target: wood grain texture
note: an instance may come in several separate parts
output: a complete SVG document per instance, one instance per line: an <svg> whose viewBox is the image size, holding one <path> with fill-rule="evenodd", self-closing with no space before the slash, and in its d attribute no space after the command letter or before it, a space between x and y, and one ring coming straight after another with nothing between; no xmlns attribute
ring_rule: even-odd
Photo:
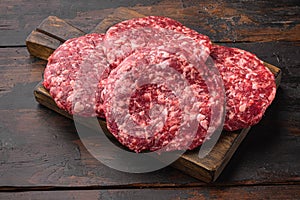
<svg viewBox="0 0 300 200"><path fill-rule="evenodd" d="M31 55L44 60L47 60L48 58L54 51L56 49L63 43L57 39L54 38L45 34L34 30L31 33L26 39L26 45L28 50Z"/></svg>
<svg viewBox="0 0 300 200"><path fill-rule="evenodd" d="M50 1L20 0L1 0L0 5L0 173L0 199L123 199L131 199L136 196L140 199L181 199L299 199L300 167L299 157L300 147L300 76L299 9L299 2L294 0L280 1L250 1L222 0L214 2L206 0L189 0L121 1L117 0L89 1L54 0ZM237 47L254 53L263 60L282 69L282 81L274 101L259 124L251 129L216 182L209 184L205 184L170 167L156 172L141 175L121 173L105 167L91 156L80 142L73 125L72 121L50 110L38 105L32 92L41 78L46 62L30 56L25 47L25 39L45 18L51 15L57 16L86 32L93 30L97 24L110 15L121 5L138 12L142 10L144 15L154 13L170 16L197 30L209 35L214 42L226 42L221 45ZM7 193L2 191L12 191Z"/></svg>
<svg viewBox="0 0 300 200"><path fill-rule="evenodd" d="M199 158L197 151L189 151L185 153L177 160L173 163L171 165L181 171L196 178L205 182L212 182L216 180L219 176L235 152L238 147L241 143L249 131L251 127L237 131L231 132L223 131L218 141L211 151L203 158ZM47 90L43 86L40 82L35 89L34 94L36 99L39 103L56 112L68 118L72 119L72 116L65 111L57 107L56 103L54 101ZM275 74L277 87L279 86L281 78L281 73L280 69L270 64L265 63L266 67L267 67ZM82 125L93 128L94 124L91 124L86 122ZM111 138L113 138L106 128L106 134ZM99 123L105 125L103 120L99 119Z"/></svg>
<svg viewBox="0 0 300 200"><path fill-rule="evenodd" d="M190 152L185 154L171 165L176 168L194 177L206 182L210 182L215 181L222 171L248 132L250 128L232 133L223 133L217 144L210 154L201 160L195 152ZM84 33L80 31L74 31L76 28L60 19L52 16L43 21L37 30L48 35L50 35L54 38L61 40L67 35L71 37L76 37L77 32L80 35ZM99 31L100 32L104 31L112 25L126 19L129 19L135 17L143 17L138 13L125 8L121 8L112 14L95 28L95 32ZM72 119L72 116L57 107L49 94L40 83L36 88L34 92L37 101L41 104L71 119ZM270 64L266 63L265 65L273 72L276 77L277 86L279 86L281 78L281 73L278 68ZM40 45L41 48L33 49L36 46L27 46L30 52L45 52L42 48L47 41ZM43 55L36 54L36 56L42 57ZM45 45L47 50L49 45ZM67 33L70 29L71 33ZM92 124L84 124L89 126Z"/></svg>
<svg viewBox="0 0 300 200"><path fill-rule="evenodd" d="M0 97L0 117L0 129L0 189L6 186L27 190L37 187L80 187L136 188L159 187L177 187L179 191L184 187L228 187L232 185L242 185L247 186L266 184L272 185L293 184L300 182L300 164L297 159L300 148L299 138L300 134L299 124L300 114L299 110L300 106L299 87L300 82L299 59L294 59L300 56L299 44L294 43L272 42L270 43L252 43L224 44L226 45L238 47L254 53L264 60L280 67L283 73L282 80L275 99L260 123L252 128L231 159L215 183L208 185L181 172L170 167L152 173L142 174L129 174L116 171L105 166L91 156L80 142L72 121L48 109L38 105L34 98L33 92L34 88L41 79L46 62L29 56L26 48L0 48L0 74L1 78L0 85L1 90Z"/></svg>
<svg viewBox="0 0 300 200"><path fill-rule="evenodd" d="M139 13L131 9L125 8L126 7L121 7L116 9L115 10L112 14L111 14L104 18L91 32L101 33L105 33L106 32L108 28L122 21L134 18L138 18L145 17L145 15Z"/></svg>
<svg viewBox="0 0 300 200"><path fill-rule="evenodd" d="M252 1L218 1L214 2L208 1L188 0L190 1L161 1L158 5L154 6L134 7L133 9L142 14L147 15L164 15L176 19L189 27L207 35L215 42L231 42L264 41L284 40L289 41L299 41L300 38L298 34L300 30L299 19L299 7L292 2L281 2L277 1L271 4L264 1L256 1L254 5ZM287 13L289 14L282 15L282 13Z"/></svg>
<svg viewBox="0 0 300 200"><path fill-rule="evenodd" d="M26 45L28 50L30 54L43 60L47 60L48 58L58 46L68 39L78 37L86 34L86 33L77 28L65 21L55 16L49 16L40 23L36 29L32 31L26 39ZM115 24L124 20L139 17L144 17L135 11L125 8L118 8L112 14L108 16L91 31L91 33L103 33L111 26Z"/></svg>
<svg viewBox="0 0 300 200"><path fill-rule="evenodd" d="M0 0L0 34L2 39L0 42L0 46L16 46L25 45L25 38L40 24L42 20L49 16L59 16L59 18L67 19L71 24L75 25L85 32L89 32L91 30L108 15L112 13L117 8L123 6L137 6L141 4L141 2L138 0L127 1L113 0L104 0L100 1L92 0L89 3L81 1L74 2L70 1L53 0L50 2L46 1L24 0ZM150 0L144 0L142 4L149 6L154 2Z"/></svg>
<svg viewBox="0 0 300 200"><path fill-rule="evenodd" d="M38 31L56 39L62 42L72 38L79 37L85 34L83 31L66 22L66 21L59 18L55 16L50 16L43 20L36 29Z"/></svg>
<svg viewBox="0 0 300 200"><path fill-rule="evenodd" d="M0 193L0 199L12 200L16 199L20 200L31 199L56 200L61 200L59 199L68 200L87 199L92 200L105 199L140 200L140 199L149 200L176 200L180 199L197 200L222 199L227 199L238 200L242 199L246 200L259 199L271 199L275 200L290 199L300 199L300 185L295 185L291 186L285 185L280 186L256 186L248 187L250 186L240 187L218 187L214 188L210 187L206 188L202 187L186 188L180 190L177 188L151 189L119 189L111 190L107 189L101 190L72 190L72 188L67 191L36 191L13 193Z"/></svg>
<svg viewBox="0 0 300 200"><path fill-rule="evenodd" d="M41 22L41 23L36 29L32 31L26 39L26 45L28 50L30 54L46 61L56 48L64 42L69 39L81 36L86 33L84 32L61 19L55 16L49 16Z"/></svg>
<svg viewBox="0 0 300 200"><path fill-rule="evenodd" d="M125 6L144 15L159 15L171 17L185 24L189 27L208 35L215 42L272 41L299 41L299 17L300 9L299 4L292 0L286 1L280 1L276 0L271 3L262 0L254 1L246 1L224 0L213 2L206 0L174 0L138 1L120 1L116 0L94 1L89 3L77 2L73 2L54 0L49 3L32 0L4 0L0 2L0 33L1 37L0 46L11 45L24 45L26 38L32 30L40 24L42 20L52 14L68 21L85 32L89 32L106 17L114 12L119 7Z"/></svg>

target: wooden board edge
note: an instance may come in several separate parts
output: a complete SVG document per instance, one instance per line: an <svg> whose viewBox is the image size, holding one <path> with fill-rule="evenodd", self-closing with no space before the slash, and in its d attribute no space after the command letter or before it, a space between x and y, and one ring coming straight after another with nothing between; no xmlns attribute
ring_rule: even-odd
<svg viewBox="0 0 300 200"><path fill-rule="evenodd" d="M172 164L173 167L191 176L203 181L207 183L214 182L219 176L230 160L234 153L236 151L240 144L246 136L249 131L251 127L249 127L244 129L232 132L225 131L221 133L220 137L218 141L212 150L208 153L206 157L202 158L201 159L197 157L198 152L197 150L196 154L190 155L190 152L187 152L184 154L177 160ZM221 156L220 159L215 159L216 152L220 150L220 146L226 147L226 142L227 144L230 140L230 147L226 148L226 149ZM181 165L178 163L186 163L186 167Z"/></svg>
<svg viewBox="0 0 300 200"><path fill-rule="evenodd" d="M248 131L242 130L245 131L241 134L237 134L237 136L234 140L234 149L225 153L224 160L221 161L222 165L214 167L207 166L204 164L199 165L199 163L192 160L184 155L177 160L171 164L171 166L189 175L207 183L215 181L229 161L231 157L239 145L246 135ZM34 88L34 95L37 101L42 105L68 118L72 120L73 119L72 115L68 114L67 112L57 107L54 101L49 94L42 84L42 81ZM220 137L233 137L228 135L223 135ZM112 139L112 136L108 134L107 136ZM99 119L99 121L103 123L103 120ZM225 159L227 155L229 158Z"/></svg>
<svg viewBox="0 0 300 200"><path fill-rule="evenodd" d="M49 16L41 22L41 24L27 36L26 41L25 39L27 49L30 54L31 55L44 60L47 60L48 58L53 52L56 49L65 41L71 38L78 37L86 34L86 33L65 21L55 16Z"/></svg>
<svg viewBox="0 0 300 200"><path fill-rule="evenodd" d="M223 170L229 161L240 144L246 136L250 128L241 130L241 133L236 136L232 142L233 146L225 152L221 162L219 162L210 166L200 165L196 162L192 162L191 159L187 159L184 155L176 161L172 166L196 178L205 182L212 182L216 180ZM70 119L73 119L73 117L65 111L58 108L46 89L39 83L34 91L34 95L36 99L40 104L45 106ZM62 37L58 37L49 30L43 28L46 24L52 21L58 21L60 24L62 20L64 25L69 23L54 16L49 16L51 17L46 18L42 23L37 29L39 34L43 34L47 37L60 41L66 40ZM281 79L281 70L275 66L265 62L265 66L275 75L277 87L279 86ZM104 28L107 23L112 23L112 18L101 25L102 21L93 31L99 30L96 32L103 32ZM26 40L26 45L30 47L36 48L36 44ZM39 57L46 60L48 57L46 56L41 56ZM53 49L49 48L49 57ZM128 12L128 9L123 10L120 8L122 12ZM35 52L30 49L29 52L32 53L38 53L40 52ZM132 15L139 14L135 10ZM123 19L121 15L119 19ZM194 171L197 167L197 172ZM111 15L114 16L115 12ZM45 94L47 98L45 100ZM69 25L73 27L70 23Z"/></svg>
<svg viewBox="0 0 300 200"><path fill-rule="evenodd" d="M216 181L218 177L219 177L221 173L227 165L238 148L247 135L251 128L252 127L248 127L241 130L241 131L238 135L234 140L231 147L226 153L221 163L218 168L213 171L215 171L214 176L212 180L212 182Z"/></svg>
<svg viewBox="0 0 300 200"><path fill-rule="evenodd" d="M38 103L63 116L71 120L73 120L73 116L64 110L59 108L56 104L52 97L50 95L46 88L43 86L42 81L35 86L34 91L34 95L35 99ZM105 130L106 136L116 144L117 143L119 143L117 141L112 134L108 133L106 126L106 124L105 119L98 118L99 125ZM86 120L85 119L87 118L83 118L83 120L81 120L85 122L81 122L79 117L77 117L76 120L78 120L80 124L84 125L87 127L97 131L99 129L97 128L93 129L94 125L93 127L94 124L87 124ZM122 146L120 145L119 145L120 147Z"/></svg>
<svg viewBox="0 0 300 200"><path fill-rule="evenodd" d="M40 32L49 36L62 42L63 42L69 39L82 36L86 34L85 32L76 27L72 25L66 21L55 16L50 16L48 17L42 21L36 29L36 31Z"/></svg>
<svg viewBox="0 0 300 200"><path fill-rule="evenodd" d="M264 61L264 65L273 73L275 77L275 81L277 89L278 89L278 88L280 85L282 77L282 73L281 69L269 63L265 62Z"/></svg>
<svg viewBox="0 0 300 200"><path fill-rule="evenodd" d="M209 183L214 181L214 180L215 174L214 176L215 171L211 170L210 170L207 168L206 167L197 165L195 162L190 162L190 160L183 157L181 157L179 158L171 164L171 166L186 174L204 182Z"/></svg>
<svg viewBox="0 0 300 200"><path fill-rule="evenodd" d="M184 155L177 160L173 163L172 164L173 167L185 173L205 182L208 183L216 181L219 176L230 160L241 143L245 138L248 132L250 131L251 127L250 127L240 130L240 133L236 136L232 142L232 145L224 155L221 162L220 163L219 161L220 165L209 166L201 165L199 169L199 163L197 163L193 160L189 159L189 157L185 157ZM273 73L275 77L276 87L278 88L280 84L282 76L282 72L281 69L273 65L266 62L264 62L264 65ZM225 139L223 138L227 136L222 135L224 136L219 138L219 140ZM195 171L197 167L197 169L200 174L199 175L196 171ZM182 164L183 162L185 165L184 167ZM205 174L207 176L202 176Z"/></svg>
<svg viewBox="0 0 300 200"><path fill-rule="evenodd" d="M73 119L72 116L65 111L57 107L55 102L51 97L48 92L44 87L41 81L35 88L34 91L34 96L37 102L46 107L56 112L61 115L70 119Z"/></svg>
<svg viewBox="0 0 300 200"><path fill-rule="evenodd" d="M234 138L231 146L227 150L219 161L213 164L208 166L204 164L199 165L199 162L193 161L190 157L184 155L178 159L178 160L171 164L171 166L187 174L200 180L208 183L213 182L217 179L232 157L242 141L243 141L249 131L251 127L244 129L239 133L235 136L232 135L229 137ZM41 104L70 119L73 117L65 111L57 107L54 101L51 97L47 90L43 86L41 81L34 89L34 95L37 101ZM277 88L279 86L281 78L281 70L275 66L265 62L266 67L268 67L272 72L275 75ZM223 139L230 136L226 135L220 136L224 138ZM103 120L99 119L99 120L103 122Z"/></svg>
<svg viewBox="0 0 300 200"><path fill-rule="evenodd" d="M61 43L60 41L44 34L34 30L34 31L31 32L26 39L26 45L27 49L30 54L31 55L39 58L45 60L47 60L49 56L53 53L56 48L58 48Z"/></svg>
<svg viewBox="0 0 300 200"><path fill-rule="evenodd" d="M139 18L144 17L146 16L142 14L137 12L134 10L124 7L118 7L113 13L109 15L98 24L91 32L100 33L105 33L109 27L113 26L114 25L119 22L130 19L135 18Z"/></svg>

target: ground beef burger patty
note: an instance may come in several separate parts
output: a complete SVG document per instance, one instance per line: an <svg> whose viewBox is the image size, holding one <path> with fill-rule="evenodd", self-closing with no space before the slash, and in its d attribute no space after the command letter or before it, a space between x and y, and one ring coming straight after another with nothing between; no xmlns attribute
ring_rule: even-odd
<svg viewBox="0 0 300 200"><path fill-rule="evenodd" d="M231 48L222 46L214 45L212 48L211 56L215 62L216 66L219 70L223 80L226 94L226 109L227 111L224 126L225 129L231 131L248 127L258 123L261 119L266 109L274 99L276 91L276 87L274 75L264 66L263 62L254 55L246 51L235 48Z"/></svg>
<svg viewBox="0 0 300 200"><path fill-rule="evenodd" d="M138 18L124 21L109 28L105 37L105 50L109 63L114 67L121 63L121 61L133 52L141 48L150 48L154 47L158 49L166 50L173 53L176 53L178 48L184 50L190 54L206 60L209 55L211 46L211 42L208 37L182 25L182 24L170 18L155 16L148 16L150 17Z"/></svg>
<svg viewBox="0 0 300 200"><path fill-rule="evenodd" d="M146 150L154 151L159 150L166 151L192 149L202 144L204 139L208 137L208 129L210 125L211 115L211 108L210 95L206 83L202 78L204 71L199 71L183 57L178 57L174 54L159 50L143 49L134 53L125 59L116 69L112 70L110 75L106 80L105 88L102 92L107 124L109 130L121 143L130 149L139 152Z"/></svg>
<svg viewBox="0 0 300 200"><path fill-rule="evenodd" d="M97 115L95 111L100 109L95 107L97 91L98 84L103 72L108 66L102 47L104 35L102 34L89 34L81 37L68 40L54 51L52 55L49 58L44 74L44 80L43 84L45 88L49 90L50 94L53 98L58 106L71 114L77 114L83 116L95 116ZM103 114L98 115L103 117Z"/></svg>

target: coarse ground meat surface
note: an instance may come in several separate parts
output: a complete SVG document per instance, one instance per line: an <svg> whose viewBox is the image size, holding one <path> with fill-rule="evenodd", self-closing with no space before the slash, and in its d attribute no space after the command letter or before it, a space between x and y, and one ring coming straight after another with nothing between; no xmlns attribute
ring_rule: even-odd
<svg viewBox="0 0 300 200"><path fill-rule="evenodd" d="M105 37L105 52L109 62L113 67L117 67L122 61L124 59L132 53L141 48L150 48L154 47L157 49L165 50L172 53L176 53L178 49L184 50L189 54L202 59L205 61L209 55L211 46L212 45L210 39L206 36L186 27L179 22L166 17L154 16L147 16L149 17L131 19L119 23L109 28Z"/></svg>
<svg viewBox="0 0 300 200"><path fill-rule="evenodd" d="M207 136L211 118L211 108L216 101L212 101L206 83L201 77L205 75L205 71L201 69L197 69L183 57L179 57L174 54L165 51L153 49L143 49L134 53L128 57L115 69L111 73L107 79L103 92L104 105L108 129L121 143L130 149L139 152L146 150L154 151L159 150L166 151L192 149L201 145Z"/></svg>
<svg viewBox="0 0 300 200"><path fill-rule="evenodd" d="M71 114L76 114L82 116L97 116L104 117L103 113L97 114L95 110L99 110L96 106L96 96L98 96L97 91L98 83L104 71L108 66L105 55L102 48L104 34L95 34L89 34L81 37L70 39L57 48L49 58L44 73L44 79L43 84L45 88L49 90L50 94L58 106Z"/></svg>
<svg viewBox="0 0 300 200"><path fill-rule="evenodd" d="M114 135L119 142L135 152L152 151L167 151L193 149L197 147L210 137L213 132L222 121L225 100L222 96L222 88L217 88L213 81L220 83L219 79L223 80L226 100L226 111L224 129L232 131L252 126L260 121L267 108L275 98L276 88L274 76L255 55L243 50L216 45L212 45L208 37L186 27L174 20L165 17L149 16L149 17L134 19L121 22L110 28L106 34L90 34L77 38L70 39L63 44L49 57L47 66L44 73L44 80L43 84L55 101L58 106L72 115L78 115L88 117L105 117L109 131ZM205 66L210 54L215 66Z"/></svg>
<svg viewBox="0 0 300 200"><path fill-rule="evenodd" d="M266 110L273 100L275 96L276 90L275 78L269 69L265 67L262 61L253 54L240 49L216 45L215 44L212 48L211 56L215 62L216 66L219 70L223 80L226 94L226 114L224 126L224 129L231 131L249 127L259 122Z"/></svg>

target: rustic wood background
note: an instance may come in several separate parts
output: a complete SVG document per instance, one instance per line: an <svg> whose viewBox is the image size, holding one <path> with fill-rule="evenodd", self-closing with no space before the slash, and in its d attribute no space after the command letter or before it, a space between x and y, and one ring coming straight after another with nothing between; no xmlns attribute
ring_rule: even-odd
<svg viewBox="0 0 300 200"><path fill-rule="evenodd" d="M300 199L300 192L300 95L300 24L300 2L295 0L282 1L217 1L175 0L139 1L95 0L75 2L70 0L63 1L57 0L46 1L24 0L1 0L0 5L0 173L0 199L120 199L181 199L242 198ZM34 87L41 79L46 62L29 55L25 45L25 40L28 35L42 20L50 15L55 15L88 32L120 6L127 7L145 14L162 15L174 18L194 29L210 36L214 42L247 50L256 54L263 60L281 68L283 73L282 81L275 100L260 123L252 129L217 181L212 184L205 184L170 167L147 174L129 174L116 171L104 166L92 157L81 144L72 121L36 103L33 94Z"/></svg>

